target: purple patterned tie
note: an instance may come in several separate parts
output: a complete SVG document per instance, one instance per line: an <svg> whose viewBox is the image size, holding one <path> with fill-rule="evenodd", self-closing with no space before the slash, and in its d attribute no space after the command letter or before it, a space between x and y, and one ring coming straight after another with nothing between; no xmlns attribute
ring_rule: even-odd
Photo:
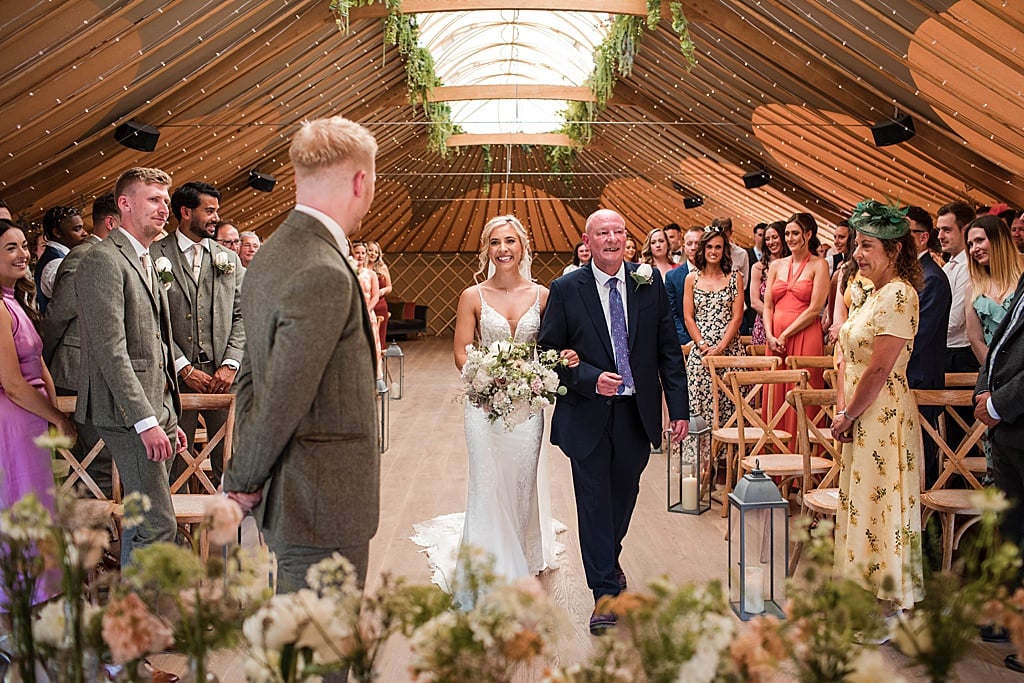
<svg viewBox="0 0 1024 683"><path fill-rule="evenodd" d="M629 357L628 338L623 303L617 286L619 282L617 278L610 278L607 284L609 288L609 311L611 326L612 340L615 356L617 373L622 377L623 382L618 388L617 393L621 394L628 389L633 390L634 382L630 365Z"/></svg>

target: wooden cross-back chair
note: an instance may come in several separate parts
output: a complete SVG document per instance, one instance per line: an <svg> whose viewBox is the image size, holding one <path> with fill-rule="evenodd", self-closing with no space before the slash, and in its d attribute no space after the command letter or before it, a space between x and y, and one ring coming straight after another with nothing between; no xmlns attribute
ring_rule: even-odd
<svg viewBox="0 0 1024 683"><path fill-rule="evenodd" d="M943 548L942 570L950 570L952 563L952 556L963 535L980 517L980 511L974 508L971 501L974 492L983 488L971 465L972 456L967 455L980 446L980 442L985 430L985 425L976 420L969 426L954 409L973 406L973 389L957 389L925 390L915 389L913 392L919 408L932 407L942 408L944 418L954 419L961 426L965 435L958 445L949 443L946 438L947 433L940 423L940 429L935 429L923 413L919 413L919 423L924 439L931 439L937 446L940 465L940 474L934 485L921 493L924 522L933 511L940 516ZM961 479L966 483L967 488L948 488L949 484ZM957 528L957 515L969 518ZM924 462L919 467L923 488L924 474ZM983 462L985 458L972 458Z"/></svg>
<svg viewBox="0 0 1024 683"><path fill-rule="evenodd" d="M737 427L739 431L740 473L759 467L767 475L779 480L780 488L785 496L792 481L803 478L804 468L803 455L794 452L790 444L792 434L780 428L783 418L792 408L790 403L784 400L777 406L770 407L769 398L778 387L791 386L795 389L804 389L808 387L809 376L807 370L778 370L770 371L727 372L726 377L732 388L731 397L734 402L740 400L744 387L752 387L762 395L761 409L753 402L745 400L737 404ZM811 473L823 474L831 468L833 461L811 455Z"/></svg>
<svg viewBox="0 0 1024 683"><path fill-rule="evenodd" d="M787 367L794 370L805 369L809 370L818 369L822 370L824 380L824 373L830 371L835 372L835 357L830 355L812 356L801 356L796 355L787 357L786 362ZM819 444L832 441L831 427L824 427L811 432L811 439L813 444ZM828 418L827 422L831 425L831 421L824 406L815 406L813 411L817 414L813 418L816 424L822 424L822 420ZM825 382L831 387L835 387L834 382Z"/></svg>
<svg viewBox="0 0 1024 683"><path fill-rule="evenodd" d="M58 448L57 453L69 466L69 474L59 488L59 493L64 494L75 492L80 494L75 502L76 513L83 512L92 516L108 517L115 522L120 519L122 510L121 501L121 488L118 471L115 465L111 462L112 476L112 489L109 495L100 488L89 473L88 468L105 448L105 444L101 438L80 461L71 449ZM70 416L74 414L77 402L77 396L59 396L57 400L57 409ZM81 494L87 491L91 498Z"/></svg>
<svg viewBox="0 0 1024 683"><path fill-rule="evenodd" d="M835 516L838 508L838 478L842 460L841 445L832 438L831 429L821 426L818 420L808 416L808 412L824 415L830 422L835 416L836 394L835 389L794 389L788 393L786 399L797 414L797 448L803 461L803 481L801 493L801 514L813 521L824 517ZM815 472L812 462L812 453L821 448L824 456L832 464L824 475ZM790 559L790 575L794 573L804 546L799 542L794 545Z"/></svg>
<svg viewBox="0 0 1024 683"><path fill-rule="evenodd" d="M977 382L978 373L974 372L970 372L962 373L945 373L945 388L968 388L973 389Z"/></svg>
<svg viewBox="0 0 1024 683"><path fill-rule="evenodd" d="M185 468L170 485L171 499L179 529L205 561L208 557L209 543L204 532L196 539L194 532L204 519L204 510L209 496L217 494L217 487L210 478L204 466L209 460L213 451L219 444L223 444L223 467L225 471L232 451L233 430L235 418L235 396L231 394L180 394L182 411L224 410L227 414L224 423L216 433L206 435L206 440L196 454L186 451L178 455L185 461ZM190 493L185 489L189 481L197 483L198 493Z"/></svg>
<svg viewBox="0 0 1024 683"><path fill-rule="evenodd" d="M739 437L737 428L735 411L727 417L728 410L721 403L722 397L731 392L731 388L725 380L724 375L726 371L747 369L774 370L780 366L781 359L773 356L711 356L703 359L704 364L708 367L712 385L712 398L711 445L712 461L722 451L726 460L727 484L725 495L731 490L731 482L736 450L739 444ZM756 397L752 395L751 401Z"/></svg>

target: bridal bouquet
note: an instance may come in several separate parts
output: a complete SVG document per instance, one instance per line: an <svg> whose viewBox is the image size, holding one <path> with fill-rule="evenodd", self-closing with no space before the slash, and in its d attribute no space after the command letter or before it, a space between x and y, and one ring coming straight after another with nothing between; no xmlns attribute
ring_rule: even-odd
<svg viewBox="0 0 1024 683"><path fill-rule="evenodd" d="M554 368L565 363L554 350L538 352L535 344L510 341L498 341L483 349L467 346L468 358L462 370L462 378L466 386L466 395L471 404L486 412L491 423L501 420L506 430L510 431L553 402L555 397L566 393L566 388L561 386Z"/></svg>

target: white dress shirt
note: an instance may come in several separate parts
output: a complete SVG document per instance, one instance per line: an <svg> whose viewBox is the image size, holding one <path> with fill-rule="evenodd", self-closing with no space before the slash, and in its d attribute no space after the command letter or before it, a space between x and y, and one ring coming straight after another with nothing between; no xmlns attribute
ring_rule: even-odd
<svg viewBox="0 0 1024 683"><path fill-rule="evenodd" d="M733 243L731 245L732 271L742 273L745 285L749 283L750 269L749 256L745 249Z"/></svg>
<svg viewBox="0 0 1024 683"><path fill-rule="evenodd" d="M612 333L609 306L609 289L607 283L613 276L618 280L616 287L619 292L622 302L625 321L625 328L628 336L628 311L627 294L625 288L627 284L625 267L623 263L614 276L608 274L592 265L597 290L609 335L609 340L613 340L612 347L614 356L614 341L612 337ZM635 390L626 388L621 395L632 395Z"/></svg>
<svg viewBox="0 0 1024 683"><path fill-rule="evenodd" d="M967 266L967 253L964 249L942 267L949 280L952 294L952 301L947 332L947 348L962 348L970 346L966 330L966 321L965 300L970 282Z"/></svg>

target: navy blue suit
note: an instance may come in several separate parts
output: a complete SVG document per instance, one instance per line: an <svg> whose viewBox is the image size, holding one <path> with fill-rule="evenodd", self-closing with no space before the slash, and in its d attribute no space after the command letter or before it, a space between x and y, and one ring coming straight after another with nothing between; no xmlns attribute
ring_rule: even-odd
<svg viewBox="0 0 1024 683"><path fill-rule="evenodd" d="M553 281L538 340L542 348L573 349L581 358L578 367L560 369L561 380L569 392L557 399L552 419L551 442L560 447L571 460L584 567L595 599L620 593L615 569L639 490L640 477L649 459L651 444L660 445L662 425L661 402L663 386L671 420L689 419L689 406L685 370L672 315L659 272L654 268L652 283L638 286L629 275L637 266L627 262L625 287L630 364L635 386L634 397L606 397L596 393L597 378L604 372L616 372L612 343L591 264Z"/></svg>
<svg viewBox="0 0 1024 683"><path fill-rule="evenodd" d="M52 261L65 258L66 254L59 251L51 245L47 245L42 255L35 266L34 279L36 286L36 301L38 309L41 315L45 313L50 298L43 294L41 287L41 279L43 270L46 265Z"/></svg>
<svg viewBox="0 0 1024 683"><path fill-rule="evenodd" d="M665 278L665 287L675 324L680 345L685 345L692 341L690 334L685 327L683 309L685 279L689 273L688 262L684 261L675 268L669 271Z"/></svg>

